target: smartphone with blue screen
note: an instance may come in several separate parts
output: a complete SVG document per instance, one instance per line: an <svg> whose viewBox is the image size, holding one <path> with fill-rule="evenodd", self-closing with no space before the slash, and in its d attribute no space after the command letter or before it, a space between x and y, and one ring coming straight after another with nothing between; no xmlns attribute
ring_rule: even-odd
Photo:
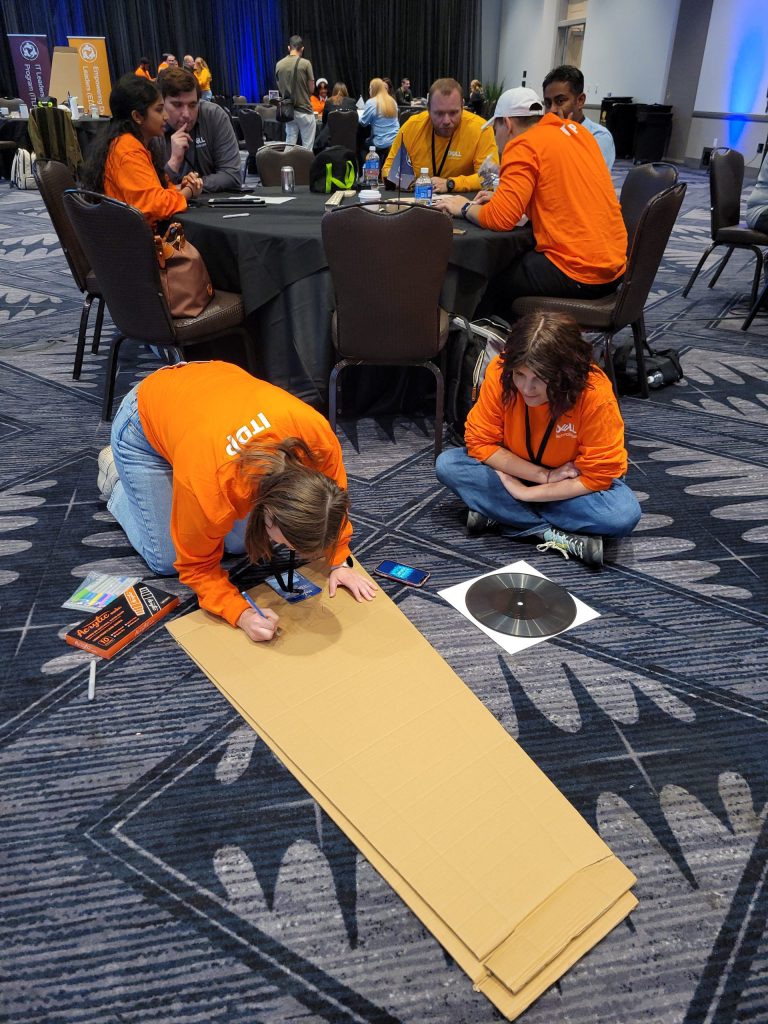
<svg viewBox="0 0 768 1024"><path fill-rule="evenodd" d="M373 573L399 583L415 587L421 587L429 577L430 573L420 569L391 560L384 560L374 568Z"/></svg>

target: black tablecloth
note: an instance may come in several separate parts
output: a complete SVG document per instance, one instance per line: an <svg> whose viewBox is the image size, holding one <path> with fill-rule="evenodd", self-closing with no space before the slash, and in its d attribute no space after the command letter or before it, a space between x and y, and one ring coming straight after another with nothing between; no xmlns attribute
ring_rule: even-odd
<svg viewBox="0 0 768 1024"><path fill-rule="evenodd" d="M25 148L31 151L32 147L28 132L28 118L0 118L0 140L16 142L18 147ZM85 159L101 125L108 122L110 118L96 118L84 117L73 122L82 154ZM13 155L12 153L7 155L4 165L3 177L8 177L9 170Z"/></svg>
<svg viewBox="0 0 768 1024"><path fill-rule="evenodd" d="M209 207L204 202L180 215L188 239L202 252L215 287L242 292L247 315L258 336L260 372L268 379L321 408L326 407L328 376L333 360L330 326L334 298L319 228L327 197L300 187L289 203L252 209L247 217L225 217L241 210ZM526 228L505 232L489 232L469 223L456 222L453 247L441 298L442 307L468 317L472 315L486 287L487 281L533 244L531 233ZM418 267L404 268L404 286L418 286ZM256 195L281 195L279 188L254 189Z"/></svg>

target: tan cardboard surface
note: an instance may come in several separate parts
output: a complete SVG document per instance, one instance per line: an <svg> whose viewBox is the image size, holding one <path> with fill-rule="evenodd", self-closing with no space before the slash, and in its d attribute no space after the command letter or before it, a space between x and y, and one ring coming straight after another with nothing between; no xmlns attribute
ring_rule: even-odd
<svg viewBox="0 0 768 1024"><path fill-rule="evenodd" d="M345 592L288 605L266 586L252 591L258 603L278 610L283 628L280 637L269 644L253 645L243 633L200 611L168 624L171 633L451 953L482 991L508 1016L515 1016L632 909L636 902L628 891L635 879L383 592L371 603L358 604ZM306 574L322 584L323 578L311 569Z"/></svg>

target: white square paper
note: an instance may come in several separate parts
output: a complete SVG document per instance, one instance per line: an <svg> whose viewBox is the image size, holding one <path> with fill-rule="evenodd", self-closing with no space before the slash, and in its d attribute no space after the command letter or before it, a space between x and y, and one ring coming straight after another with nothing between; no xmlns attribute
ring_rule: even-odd
<svg viewBox="0 0 768 1024"><path fill-rule="evenodd" d="M518 637L493 630L478 621L468 610L466 604L466 593L476 581L500 573L522 573L550 579L525 561L519 561L473 578L437 592L508 653L515 654L543 641L549 640L558 633L542 637ZM576 605L576 615L573 622L566 629L558 632L564 632L593 619L600 617L600 613L589 607L574 595L570 594Z"/></svg>

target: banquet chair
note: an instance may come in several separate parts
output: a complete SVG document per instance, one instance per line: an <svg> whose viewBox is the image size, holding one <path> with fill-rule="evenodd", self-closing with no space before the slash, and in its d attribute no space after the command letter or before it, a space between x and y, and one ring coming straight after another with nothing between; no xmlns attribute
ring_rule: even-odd
<svg viewBox="0 0 768 1024"><path fill-rule="evenodd" d="M54 160L66 164L72 174L77 177L83 165L83 158L78 138L69 112L55 107L33 107L29 112L28 131L37 160Z"/></svg>
<svg viewBox="0 0 768 1024"><path fill-rule="evenodd" d="M52 160L37 160L33 165L33 174L63 251L73 278L84 298L80 321L72 379L79 380L84 356L88 321L93 300L97 299L97 314L91 352L98 353L104 312L104 299L95 276L79 242L64 205L64 192L76 188L75 179L66 164Z"/></svg>
<svg viewBox="0 0 768 1024"><path fill-rule="evenodd" d="M732 149L718 149L712 153L710 163L711 243L703 254L681 295L686 297L709 255L717 246L727 246L727 250L710 281L708 287L713 288L735 248L747 249L754 253L756 261L750 300L750 307L755 307L760 277L765 262L761 246L768 246L768 235L741 225L740 204L744 173L744 157L739 151ZM743 326L745 330L751 321L749 316Z"/></svg>
<svg viewBox="0 0 768 1024"><path fill-rule="evenodd" d="M413 107L399 111L398 118L399 125L402 127L410 117L422 112L427 108L421 107Z"/></svg>
<svg viewBox="0 0 768 1024"><path fill-rule="evenodd" d="M335 296L336 308L332 321L332 338L339 357L329 377L329 421L334 432L336 428L338 376L346 366L363 364L426 367L436 379L435 458L441 452L444 403L444 379L440 368L433 360L440 355L448 338L449 314L438 305L454 237L451 220L433 209L411 206L394 213L381 213L359 205L327 212L321 222L322 236ZM418 287L402 287L402 267L410 264L419 268ZM361 259L361 253L376 253L376 260Z"/></svg>
<svg viewBox="0 0 768 1024"><path fill-rule="evenodd" d="M255 154L264 146L263 121L261 116L255 109L243 108L239 112L238 119L245 140L245 144L248 154L248 160L246 164L246 169L255 172Z"/></svg>
<svg viewBox="0 0 768 1024"><path fill-rule="evenodd" d="M622 215L628 234L627 255L629 255L639 219L647 203L653 196L677 183L678 179L678 170L674 165L662 162L634 165L628 172L623 183L619 199Z"/></svg>
<svg viewBox="0 0 768 1024"><path fill-rule="evenodd" d="M64 205L83 250L98 277L104 298L117 331L111 344L103 395L102 420L111 420L120 346L126 340L172 349L184 359L187 350L199 343L212 341L227 334L238 332L244 337L246 354L251 355L250 337L243 326L245 316L242 297L238 294L218 290L205 310L196 317L173 318L163 292L152 230L143 214L136 208L96 193L69 189L64 196Z"/></svg>
<svg viewBox="0 0 768 1024"><path fill-rule="evenodd" d="M281 145L263 147L256 155L256 163L257 171L263 186L275 186L281 184L280 173L281 167L290 165L294 168L296 185L309 185L310 170L314 157L312 152L299 146L287 147Z"/></svg>
<svg viewBox="0 0 768 1024"><path fill-rule="evenodd" d="M686 191L686 184L679 183L651 197L638 220L624 278L615 293L596 299L561 298L541 296L528 296L515 299L512 307L515 317L537 312L563 313L572 316L585 331L600 332L603 336L603 353L605 370L617 391L612 359L611 344L613 335L627 326L631 327L635 344L635 351L642 397L647 398L649 393L645 365L646 334L643 311Z"/></svg>
<svg viewBox="0 0 768 1024"><path fill-rule="evenodd" d="M11 175L10 172L11 170L13 157L18 147L17 142L12 140L0 140L0 154L6 154L2 158L2 162L0 162L0 175L7 178L10 186Z"/></svg>
<svg viewBox="0 0 768 1024"><path fill-rule="evenodd" d="M330 112L327 119L328 130L328 146L341 146L355 154L358 152L357 135L359 124L358 113L354 110L335 110Z"/></svg>

